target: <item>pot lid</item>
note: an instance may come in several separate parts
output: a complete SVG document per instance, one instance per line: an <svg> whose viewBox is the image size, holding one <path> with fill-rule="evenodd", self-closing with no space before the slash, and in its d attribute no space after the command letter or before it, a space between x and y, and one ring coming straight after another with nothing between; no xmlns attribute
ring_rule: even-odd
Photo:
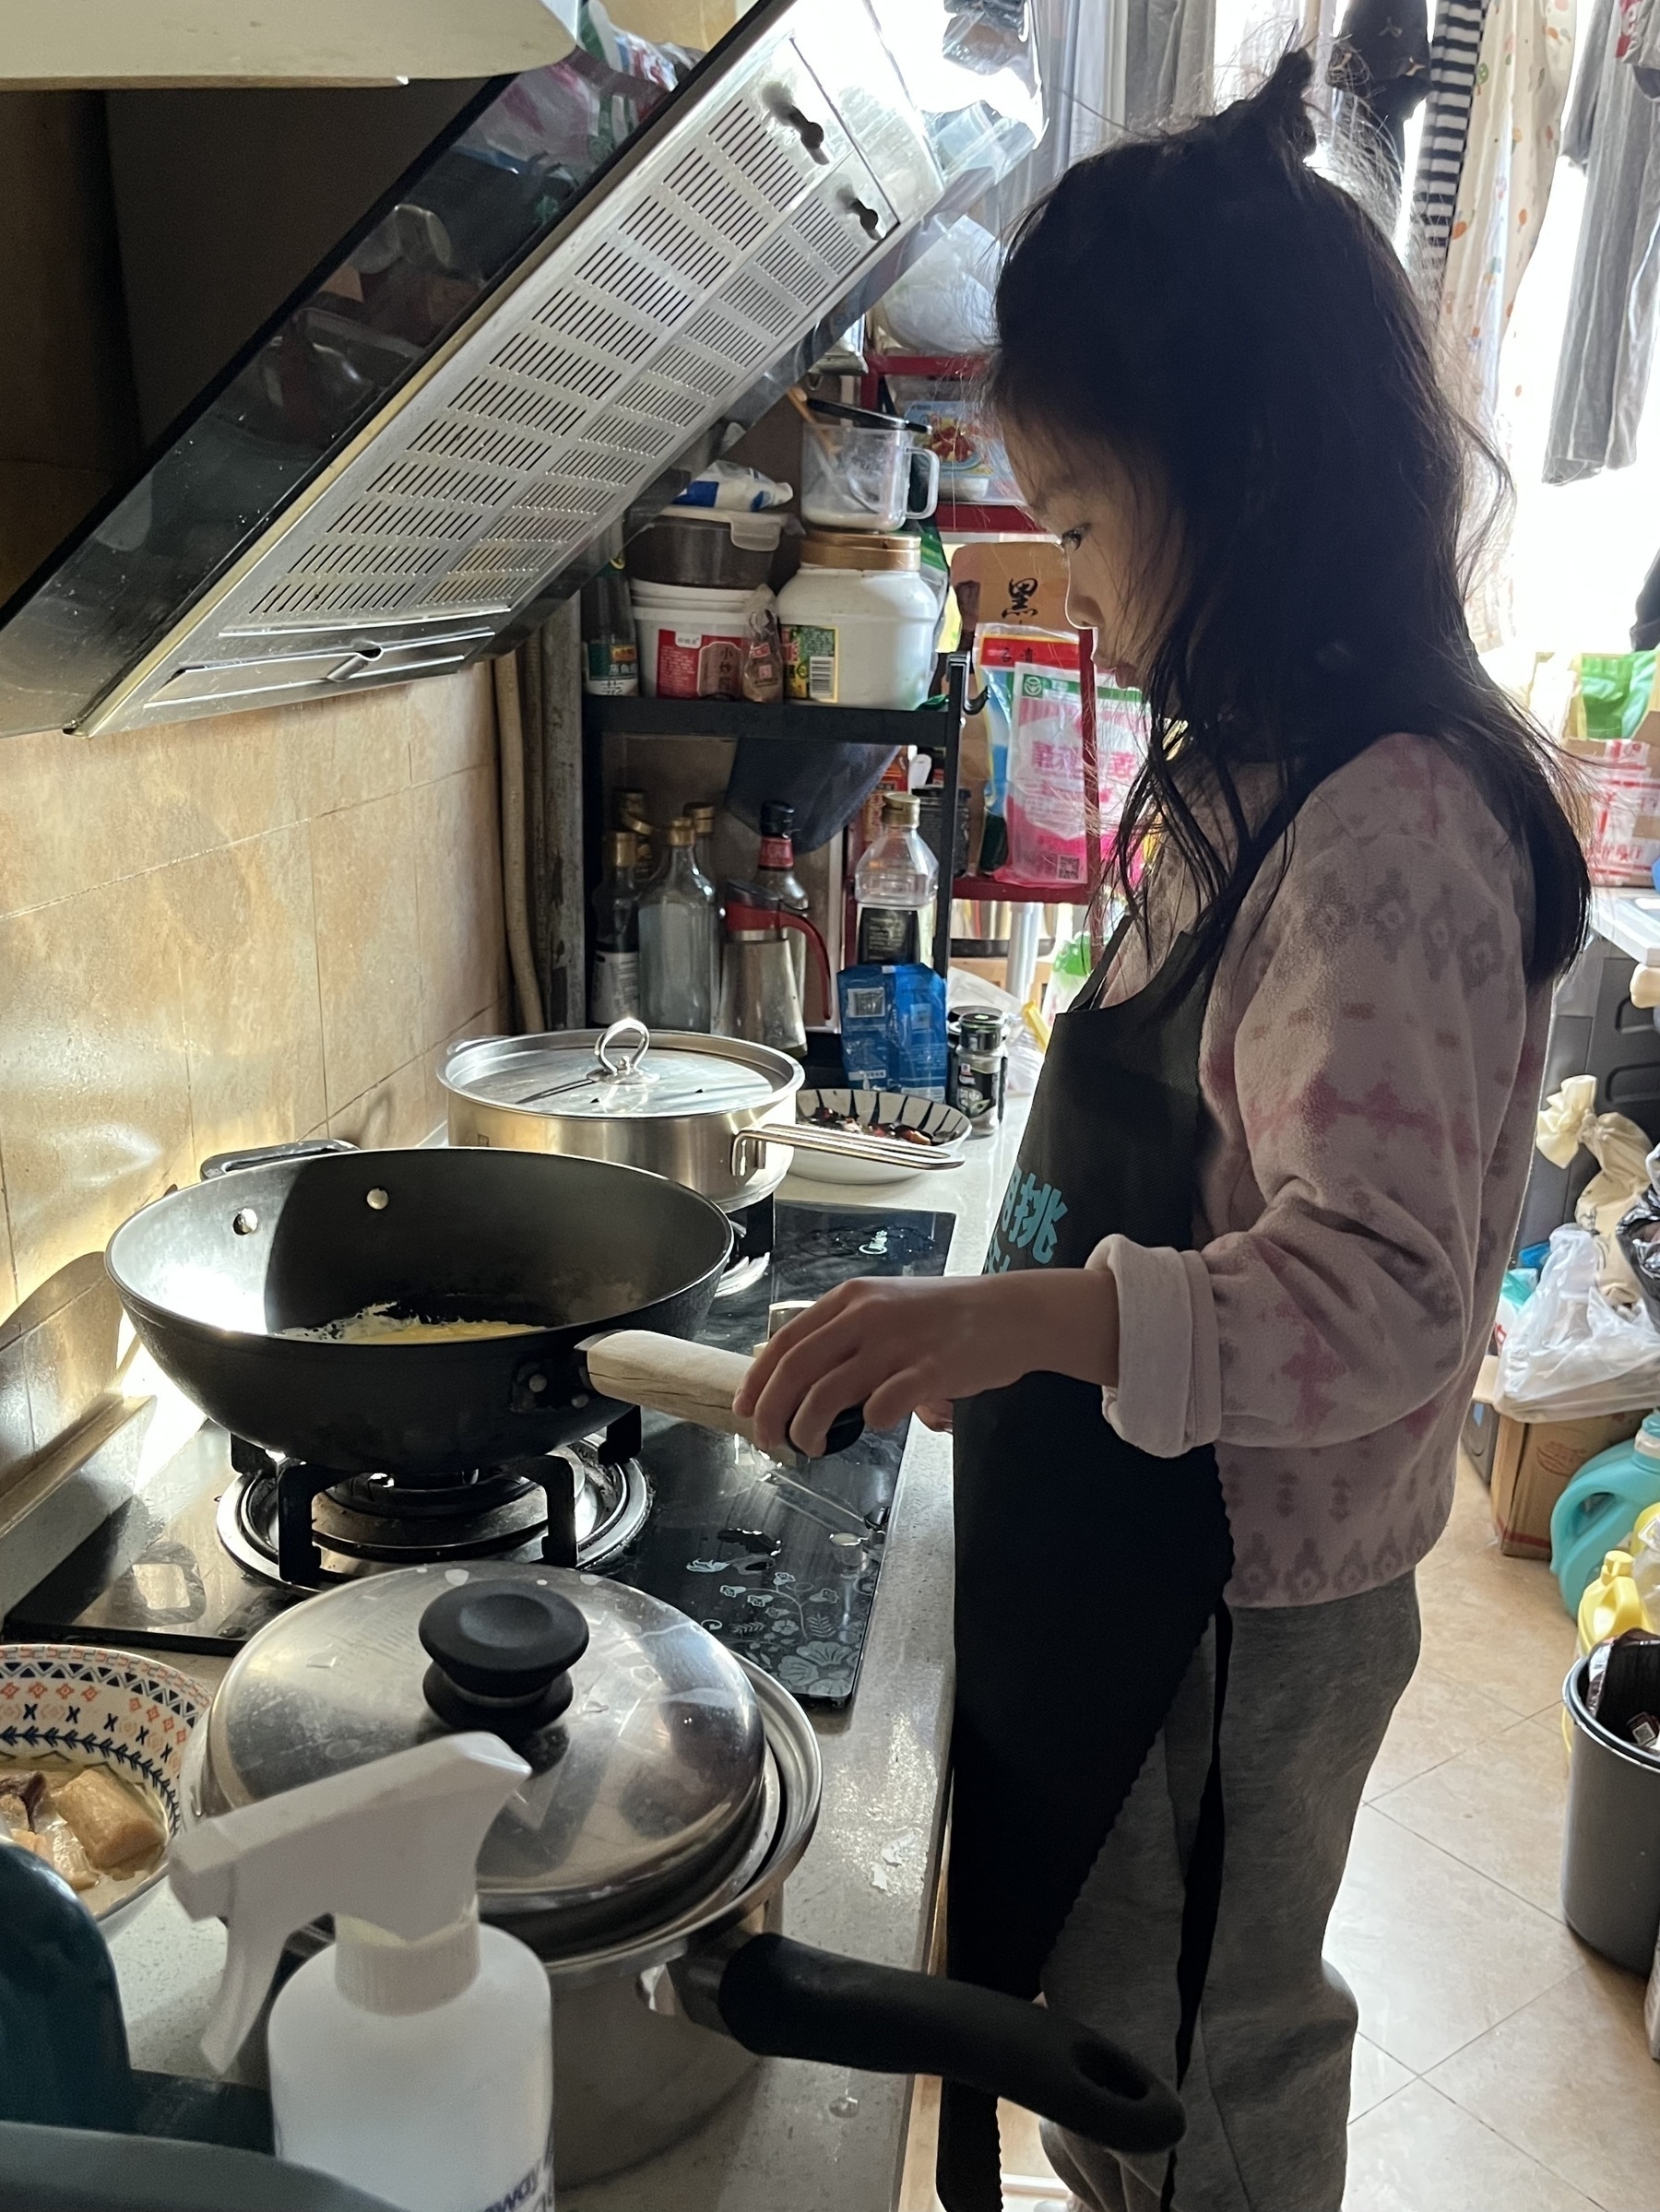
<svg viewBox="0 0 1660 2212"><path fill-rule="evenodd" d="M795 520L776 510L718 509L681 505L671 503L639 534L644 536L665 526L686 523L698 529L723 528L736 546L748 550L776 550L788 522Z"/></svg>
<svg viewBox="0 0 1660 2212"><path fill-rule="evenodd" d="M758 1111L789 1095L801 1081L800 1066L785 1055L751 1042L691 1033L650 1032L631 1019L620 1047L611 1043L623 1023L602 1034L592 1031L491 1039L460 1047L444 1067L445 1089L480 1103L543 1115L604 1119L714 1115Z"/></svg>
<svg viewBox="0 0 1660 2212"><path fill-rule="evenodd" d="M807 400L806 404L811 412L823 418L844 421L855 426L895 432L904 432L915 428L905 419L882 410L867 408L843 402L814 396Z"/></svg>
<svg viewBox="0 0 1660 2212"><path fill-rule="evenodd" d="M919 570L921 543L917 538L901 533L846 531L809 531L803 539L801 566L863 570Z"/></svg>
<svg viewBox="0 0 1660 2212"><path fill-rule="evenodd" d="M581 1951L671 1914L745 1847L763 1798L765 1739L758 1701L743 1669L707 1632L663 1602L590 1574L525 1563L405 1568L345 1583L287 1610L245 1645L225 1675L207 1720L204 1810L229 1810L460 1728L493 1728L528 1759L533 1771L496 1818L479 1857L479 1899L487 1917L518 1922L535 1915L542 1955Z"/></svg>

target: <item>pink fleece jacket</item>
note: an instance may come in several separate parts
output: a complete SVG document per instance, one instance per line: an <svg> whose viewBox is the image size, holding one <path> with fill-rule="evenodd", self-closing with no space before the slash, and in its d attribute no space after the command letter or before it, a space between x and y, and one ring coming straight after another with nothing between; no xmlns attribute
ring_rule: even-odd
<svg viewBox="0 0 1660 2212"><path fill-rule="evenodd" d="M1088 1261L1113 1270L1121 1293L1120 1381L1106 1394L1106 1415L1123 1437L1159 1457L1214 1442L1236 1545L1231 1603L1258 1606L1310 1603L1360 1591L1399 1577L1428 1553L1450 1513L1458 1436L1487 1343L1528 1173L1550 996L1523 976L1532 895L1527 868L1466 776L1430 741L1396 735L1379 741L1320 786L1297 820L1284 881L1272 856L1229 935L1208 1005L1200 1054L1204 1114L1193 1249L1148 1248L1114 1236ZM1150 954L1131 932L1106 992L1115 1001L1141 988L1178 918L1165 914Z"/></svg>

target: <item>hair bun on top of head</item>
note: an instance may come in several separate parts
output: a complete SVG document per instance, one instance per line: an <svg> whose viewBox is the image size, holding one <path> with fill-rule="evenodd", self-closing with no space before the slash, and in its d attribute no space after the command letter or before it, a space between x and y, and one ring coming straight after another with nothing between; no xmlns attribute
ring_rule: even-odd
<svg viewBox="0 0 1660 2212"><path fill-rule="evenodd" d="M1208 126L1215 146L1230 156L1258 161L1266 159L1285 167L1300 167L1316 148L1316 134L1306 99L1313 70L1308 52L1297 47L1285 53L1270 77L1255 92L1223 110Z"/></svg>

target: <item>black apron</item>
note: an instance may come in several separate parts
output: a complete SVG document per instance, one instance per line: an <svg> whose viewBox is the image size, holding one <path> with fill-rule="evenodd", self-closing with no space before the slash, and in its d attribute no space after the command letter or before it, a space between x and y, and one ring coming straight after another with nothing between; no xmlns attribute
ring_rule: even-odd
<svg viewBox="0 0 1660 2212"><path fill-rule="evenodd" d="M1221 1884L1221 1777L1217 1751L1230 1631L1223 1597L1234 1554L1213 1448L1159 1460L1121 1439L1105 1419L1098 1388L1041 1371L954 1408L955 1693L947 1936L949 1975L1032 1998L1046 1959L1161 1726L1210 1622L1216 1621L1213 1758L1187 1874L1179 1983L1178 2083L1188 2066ZM1097 1003L1120 930L1073 1008L1058 1017L1012 1179L990 1246L985 1271L1082 1266L1103 1237L1115 1232L1148 1247L1192 1247L1200 1109L1198 1066L1202 1028L1219 953L1254 869L1204 932L1179 939L1160 970L1134 998L1109 1007ZM996 2108L987 2096L948 2082L943 2100L937 2187L947 2212L996 2212L1001 2204ZM1289 800L1275 809L1254 842L1258 858L1276 842L1295 809ZM1173 2198L1173 2154L1163 2199Z"/></svg>

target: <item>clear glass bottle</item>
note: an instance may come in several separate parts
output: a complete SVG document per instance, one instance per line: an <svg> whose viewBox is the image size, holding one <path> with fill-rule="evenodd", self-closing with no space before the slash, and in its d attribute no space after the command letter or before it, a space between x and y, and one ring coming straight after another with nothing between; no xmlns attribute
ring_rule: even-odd
<svg viewBox="0 0 1660 2212"><path fill-rule="evenodd" d="M592 695L636 695L639 689L637 644L630 590L619 556L581 589L584 689Z"/></svg>
<svg viewBox="0 0 1660 2212"><path fill-rule="evenodd" d="M640 970L636 880L636 840L632 831L611 832L606 838L606 872L592 896L595 921L590 1015L593 1024L602 1027L625 1015L640 1016Z"/></svg>
<svg viewBox="0 0 1660 2212"><path fill-rule="evenodd" d="M715 803L704 802L687 807L686 814L694 833L694 855L699 870L710 884L714 911L711 930L711 1017L718 1016L721 1000L724 907L714 866L712 847L717 809Z"/></svg>
<svg viewBox="0 0 1660 2212"><path fill-rule="evenodd" d="M709 1032L714 1011L711 990L715 906L713 887L695 862L694 828L686 817L677 817L667 831L667 864L639 897L638 915L641 971L641 1015L649 1027Z"/></svg>
<svg viewBox="0 0 1660 2212"><path fill-rule="evenodd" d="M925 962L931 957L933 911L938 878L938 862L919 832L919 805L914 796L891 794L883 798L881 834L860 858L854 878L858 919L857 957L860 964L889 965Z"/></svg>

